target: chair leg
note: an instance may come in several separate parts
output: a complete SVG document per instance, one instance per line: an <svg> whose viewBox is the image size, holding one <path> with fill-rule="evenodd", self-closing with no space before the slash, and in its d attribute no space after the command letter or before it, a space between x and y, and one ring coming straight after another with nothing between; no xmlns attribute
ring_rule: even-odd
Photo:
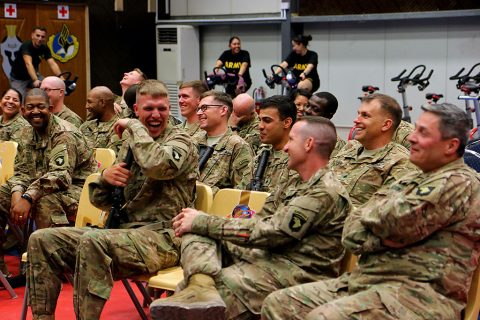
<svg viewBox="0 0 480 320"><path fill-rule="evenodd" d="M134 281L134 282L139 290L143 296L144 300L143 305L143 307L147 307L151 304L152 300L150 295L146 288L141 281Z"/></svg>
<svg viewBox="0 0 480 320"><path fill-rule="evenodd" d="M17 297L17 295L6 278L4 274L0 271L0 280L2 283L4 287L9 293L10 294L12 299L18 298Z"/></svg>
<svg viewBox="0 0 480 320"><path fill-rule="evenodd" d="M148 320L148 318L140 303L135 295L135 294L127 279L123 279L121 280L126 289L140 316L142 320Z"/></svg>
<svg viewBox="0 0 480 320"><path fill-rule="evenodd" d="M22 305L21 320L26 320L28 309L28 298L29 294L28 287L28 283L25 288L25 291Z"/></svg>

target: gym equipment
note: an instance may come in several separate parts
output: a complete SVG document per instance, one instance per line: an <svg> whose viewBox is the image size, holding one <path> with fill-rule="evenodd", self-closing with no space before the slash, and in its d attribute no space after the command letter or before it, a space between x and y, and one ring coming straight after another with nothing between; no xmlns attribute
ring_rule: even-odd
<svg viewBox="0 0 480 320"><path fill-rule="evenodd" d="M470 119L470 128L474 128L473 119L471 113L475 113L476 116L477 126L478 129L480 122L479 96L480 76L480 72L473 76L471 75L474 70L480 65L480 63L476 63L478 64L473 65L468 72L462 75L465 68L461 68L457 73L449 78L451 80L457 80L456 86L463 94L457 97L460 100L465 100L465 112L469 115Z"/></svg>
<svg viewBox="0 0 480 320"><path fill-rule="evenodd" d="M239 78L237 74L231 73L227 73L226 69L222 67L215 67L214 69L213 67L213 71L211 74L207 74L206 70L205 72L204 70L205 80L206 84L210 91L214 89L216 85L221 85L225 87L228 85L237 85Z"/></svg>
<svg viewBox="0 0 480 320"><path fill-rule="evenodd" d="M65 91L65 95L68 96L76 90L77 84L78 76L75 76L72 81L70 78L72 75L73 74L69 71L67 71L62 73L57 77L64 77L64 81L66 90Z"/></svg>
<svg viewBox="0 0 480 320"><path fill-rule="evenodd" d="M296 89L298 84L299 80L293 73L291 70L286 70L280 65L275 64L271 65L270 69L272 73L269 77L264 69L262 69L263 74L265 78L265 82L269 88L274 89L276 85L282 85L281 95L287 95L292 91L290 90ZM280 73L276 73L276 71L279 67L281 71Z"/></svg>
<svg viewBox="0 0 480 320"><path fill-rule="evenodd" d="M417 86L418 90L423 91L430 84L429 80L432 75L434 70L432 68L428 74L425 78L421 78L427 69L425 65L417 65L412 69L408 75L402 76L406 73L407 69L405 69L397 76L390 80L396 82L398 81L397 90L402 95L403 107L403 116L402 120L406 121L411 123L410 111L412 110L412 107L408 105L407 101L406 92L406 88L409 86Z"/></svg>

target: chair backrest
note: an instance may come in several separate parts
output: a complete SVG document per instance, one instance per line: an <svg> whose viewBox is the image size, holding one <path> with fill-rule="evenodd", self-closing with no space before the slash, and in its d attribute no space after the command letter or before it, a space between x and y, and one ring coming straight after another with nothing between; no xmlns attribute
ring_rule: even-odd
<svg viewBox="0 0 480 320"><path fill-rule="evenodd" d="M97 160L99 167L99 172L103 171L102 170L111 166L115 163L116 157L114 150L107 148L95 148L95 159Z"/></svg>
<svg viewBox="0 0 480 320"><path fill-rule="evenodd" d="M239 204L244 204L249 206L249 208L258 212L262 209L269 194L268 192L254 191L243 190L235 189L230 189L221 189L216 193L211 207L209 213L213 215L220 216L224 217L232 213L233 209Z"/></svg>
<svg viewBox="0 0 480 320"><path fill-rule="evenodd" d="M470 287L468 295L467 304L464 315L464 320L477 320L479 314L480 306L480 264L479 264L473 275L472 281Z"/></svg>
<svg viewBox="0 0 480 320"><path fill-rule="evenodd" d="M81 194L78 207L75 224L75 227L82 227L92 225L103 226L103 217L102 210L92 205L89 198L89 190L88 185L99 177L101 173L93 173L86 178Z"/></svg>
<svg viewBox="0 0 480 320"><path fill-rule="evenodd" d="M197 181L196 184L196 197L194 205L195 209L205 212L209 212L213 202L213 192L211 188L207 185L203 183Z"/></svg>
<svg viewBox="0 0 480 320"><path fill-rule="evenodd" d="M2 165L2 175L0 178L0 184L5 183L14 173L14 167L15 159L17 152L18 143L13 141L4 141L0 143L0 161Z"/></svg>
<svg viewBox="0 0 480 320"><path fill-rule="evenodd" d="M341 265L340 274L342 274L346 272L351 272L356 266L358 258L359 257L355 255L350 252L351 251L346 250L345 255L342 261Z"/></svg>

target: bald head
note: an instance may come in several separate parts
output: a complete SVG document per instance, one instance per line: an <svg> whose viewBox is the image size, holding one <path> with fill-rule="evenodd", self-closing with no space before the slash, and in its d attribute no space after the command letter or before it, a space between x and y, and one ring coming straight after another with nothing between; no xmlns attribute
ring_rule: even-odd
<svg viewBox="0 0 480 320"><path fill-rule="evenodd" d="M57 114L61 111L64 104L65 90L65 84L63 80L55 76L51 76L44 78L41 82L40 88L46 92L49 98L53 114Z"/></svg>
<svg viewBox="0 0 480 320"><path fill-rule="evenodd" d="M255 115L255 102L253 98L249 95L245 93L240 94L232 100L233 104L233 110L231 122L237 125L241 125L248 122L252 120Z"/></svg>
<svg viewBox="0 0 480 320"><path fill-rule="evenodd" d="M49 88L51 86L57 88L61 88L59 89L65 90L65 85L64 81L60 78L55 76L48 76L42 80L42 88L44 84L48 84Z"/></svg>
<svg viewBox="0 0 480 320"><path fill-rule="evenodd" d="M107 87L103 86L98 86L91 89L87 95L86 109L87 113L87 120L92 120L96 119L102 122L106 122L112 119L115 115L114 108L114 95L111 90Z"/></svg>

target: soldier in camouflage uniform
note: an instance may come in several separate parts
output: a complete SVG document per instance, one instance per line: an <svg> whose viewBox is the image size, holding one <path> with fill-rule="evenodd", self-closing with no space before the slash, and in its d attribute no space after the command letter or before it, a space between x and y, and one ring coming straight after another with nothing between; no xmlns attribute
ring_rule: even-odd
<svg viewBox="0 0 480 320"><path fill-rule="evenodd" d="M338 108L338 101L334 95L328 92L318 92L313 94L309 100L309 102L305 109L305 115L312 116L321 116L331 120L335 114ZM337 141L334 149L332 153L330 158L335 157L341 149L345 146L346 142L337 135Z"/></svg>
<svg viewBox="0 0 480 320"><path fill-rule="evenodd" d="M64 81L59 78L55 76L49 76L42 80L40 88L48 94L52 108L52 113L58 117L73 124L78 128L82 125L83 121L78 115L66 106L64 105L65 91L65 85Z"/></svg>
<svg viewBox="0 0 480 320"><path fill-rule="evenodd" d="M297 189L288 189L283 203L273 210L268 204L264 209L251 219L223 218L201 214L193 209L184 209L174 220L174 228L177 235L182 236L182 264L188 284L187 288L170 298L157 300L152 303L150 310L153 319L172 319L173 314L182 319L223 319L226 305L226 314L228 319L250 319L259 314L263 299L272 291L294 284L303 283L309 279L324 279L334 277L339 273L344 250L340 242L341 233L350 205L346 191L327 167L329 156L334 147L336 136L335 128L329 120L319 117L309 117L296 123L290 133L290 140L284 148L289 155L288 167L297 170L303 182ZM243 260L237 261L233 264L222 269L221 263L216 255L215 240L221 240L226 253L230 253L231 246L241 246L252 252ZM185 234L190 232L198 235Z"/></svg>
<svg viewBox="0 0 480 320"><path fill-rule="evenodd" d="M415 130L410 137L411 149L410 159L423 171L406 176L387 188L382 188L363 206L352 212L346 220L342 240L347 249L360 256L357 268L337 279L298 286L273 293L265 300L262 312L262 319L447 319L461 319L461 311L465 307L472 276L479 260L480 182L479 175L464 164L462 158L469 128L468 116L459 108L449 104L423 106L424 113L418 119Z"/></svg>
<svg viewBox="0 0 480 320"><path fill-rule="evenodd" d="M115 154L118 154L122 141L114 131L113 128L114 123L119 119L114 110L114 96L109 88L103 86L99 86L90 90L87 96L86 108L87 112L87 121L80 126L80 131L83 133L90 148L109 148L115 151Z"/></svg>
<svg viewBox="0 0 480 320"><path fill-rule="evenodd" d="M0 105L2 111L2 115L0 117L0 141L14 141L19 142L18 138L18 134L21 128L29 125L27 121L23 117L20 110L22 103L22 98L21 94L18 90L10 88L3 94Z"/></svg>
<svg viewBox="0 0 480 320"><path fill-rule="evenodd" d="M408 139L408 137L414 130L414 125L410 123L403 120L402 120L395 133L392 139L392 141L398 144L402 145L409 150L410 148L410 143Z"/></svg>
<svg viewBox="0 0 480 320"><path fill-rule="evenodd" d="M131 86L139 84L142 81L147 80L146 74L142 72L139 68L135 68L131 71L123 73L123 78L121 79L120 84L122 91L122 95L116 97L115 102L115 110L117 114L118 114L120 118L133 118L134 114L133 110L129 107L124 98L126 92Z"/></svg>
<svg viewBox="0 0 480 320"><path fill-rule="evenodd" d="M215 194L219 189L226 188L234 188L246 175L248 180L252 178L252 170L249 164L253 157L252 150L248 144L228 127L228 118L232 109L232 100L228 95L217 91L206 91L202 96L197 112L200 122L200 128L206 132L197 138L197 143L200 149L200 163L208 148L213 148L213 152L205 164L200 170L200 181L210 186Z"/></svg>
<svg viewBox="0 0 480 320"><path fill-rule="evenodd" d="M250 165L253 169L254 175L254 180L247 180L246 176L236 188L251 190L253 186L257 190L273 193L277 190L283 190L290 184L291 180L298 178L296 172L287 168L288 158L288 154L282 150L287 143L290 130L296 119L296 111L295 106L288 97L282 96L272 96L264 101L260 106L260 110L259 115L260 121L259 125L260 137L262 144L257 152L257 154ZM260 161L265 151L268 156L263 175L260 180L256 178Z"/></svg>
<svg viewBox="0 0 480 320"><path fill-rule="evenodd" d="M190 81L184 82L179 86L178 101L179 107L181 115L185 118L184 122L178 125L180 127L186 130L189 134L196 141L205 133L200 127L199 120L197 114L197 108L199 104L201 99L201 95L208 90L204 82L199 80Z"/></svg>
<svg viewBox="0 0 480 320"><path fill-rule="evenodd" d="M82 187L87 176L98 169L92 153L78 129L69 123L51 114L51 108L47 94L40 89L35 88L26 93L25 104L22 108L25 117L31 125L23 127L18 134L21 147L15 165L14 175L5 184L0 187L0 215L4 218L10 217L12 223L22 226L29 217L34 218L37 229L65 225L74 222ZM0 249L4 241L3 236L0 240Z"/></svg>
<svg viewBox="0 0 480 320"><path fill-rule="evenodd" d="M355 140L350 140L342 150L335 157L330 160L329 167L336 173L337 177L346 188L355 207L362 205L381 187L392 183L410 172L418 170L408 159L408 150L401 146L391 141L393 135L401 119L402 111L395 99L383 94L376 93L363 97L358 111L358 115L354 122L357 129Z"/></svg>
<svg viewBox="0 0 480 320"><path fill-rule="evenodd" d="M259 119L255 110L255 102L251 96L246 93L243 93L236 96L233 100L233 111L230 117L229 121L231 129L247 142L251 147L254 153L256 153L261 143L259 135Z"/></svg>
<svg viewBox="0 0 480 320"><path fill-rule="evenodd" d="M112 191L114 186L124 187L125 211L129 221L120 224L120 229L72 228L57 228L54 233L46 229L40 230L32 234L28 247L29 266L27 272L31 307L35 319L53 319L57 298L61 287L60 274L65 271L75 272L74 293L74 309L78 319L99 319L104 305L110 294L114 280L144 273L154 273L163 268L171 267L179 263L179 247L172 229L166 229L174 215L184 208L192 204L195 182L198 175L198 157L196 149L189 136L182 130L171 126L168 122L169 109L168 92L164 85L155 80L147 80L139 84L136 109L139 119L121 119L116 123L115 130L120 134L128 131L129 135L122 148L117 159L117 164L104 170L99 180L90 184L90 198L93 204L105 210L112 206ZM125 163L120 161L125 158L129 148L133 152L134 161L130 169L125 168Z"/></svg>

